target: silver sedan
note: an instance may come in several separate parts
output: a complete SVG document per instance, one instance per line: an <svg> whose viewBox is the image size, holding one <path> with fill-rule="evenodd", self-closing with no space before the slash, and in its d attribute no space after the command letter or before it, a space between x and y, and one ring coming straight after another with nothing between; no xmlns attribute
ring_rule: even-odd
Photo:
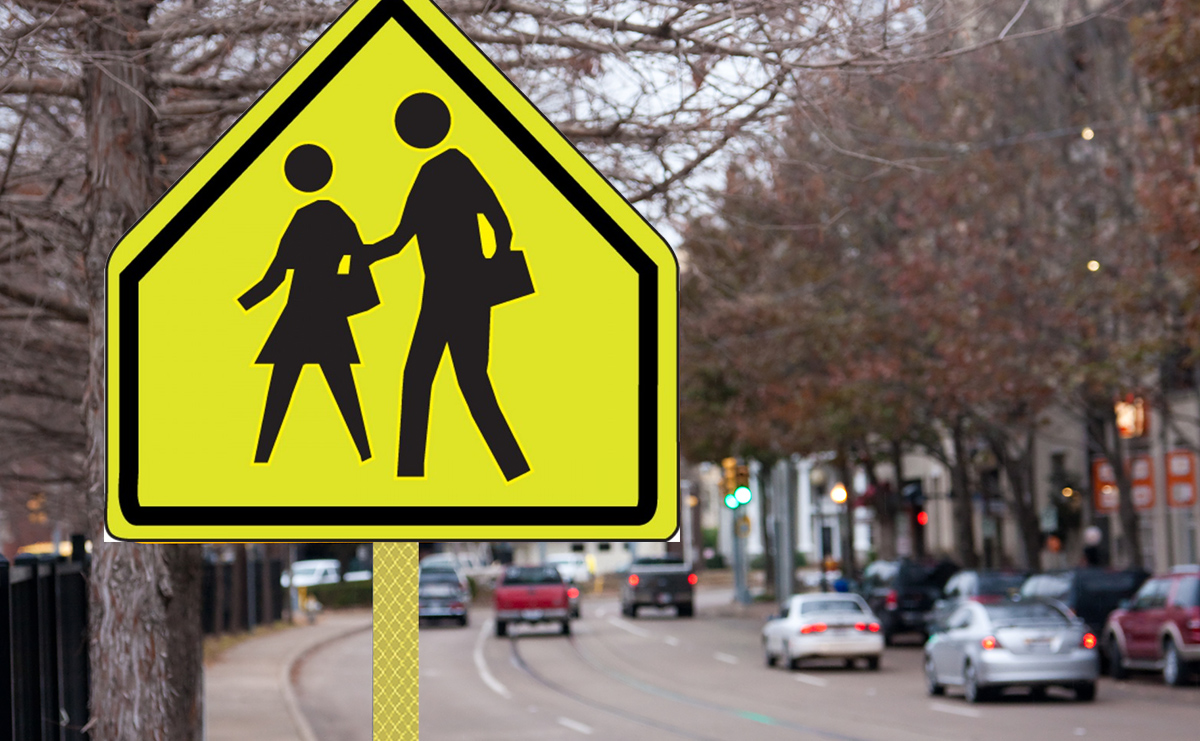
<svg viewBox="0 0 1200 741"><path fill-rule="evenodd" d="M805 658L841 658L849 668L857 658L864 660L870 670L878 669L884 643L879 620L859 595L846 593L828 593L791 596L781 615L770 619L763 629L762 638L767 666L773 666L781 659L789 668L796 669Z"/></svg>
<svg viewBox="0 0 1200 741"><path fill-rule="evenodd" d="M992 604L966 603L953 612L944 625L938 626L925 645L925 670L928 692L933 695L943 695L946 685L961 685L968 702L984 701L1010 686L1026 686L1039 695L1049 686L1061 686L1073 689L1078 701L1094 700L1099 667L1096 637L1089 632L1085 623L1058 602L1037 600L1007 601Z"/></svg>

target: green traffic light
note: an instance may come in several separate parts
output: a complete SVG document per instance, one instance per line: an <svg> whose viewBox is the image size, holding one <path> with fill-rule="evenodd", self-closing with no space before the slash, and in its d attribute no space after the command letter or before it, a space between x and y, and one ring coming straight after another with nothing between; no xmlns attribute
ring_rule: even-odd
<svg viewBox="0 0 1200 741"><path fill-rule="evenodd" d="M739 486L732 495L739 504L748 504L752 499L752 492L750 488L746 486Z"/></svg>
<svg viewBox="0 0 1200 741"><path fill-rule="evenodd" d="M726 494L724 501L726 506L730 509L735 509L739 506L739 502L734 493Z"/></svg>

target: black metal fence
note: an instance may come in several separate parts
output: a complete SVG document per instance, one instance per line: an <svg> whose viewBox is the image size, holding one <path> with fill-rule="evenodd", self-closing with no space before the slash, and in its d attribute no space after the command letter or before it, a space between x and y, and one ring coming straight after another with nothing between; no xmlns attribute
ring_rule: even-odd
<svg viewBox="0 0 1200 741"><path fill-rule="evenodd" d="M234 562L204 562L201 589L201 613L202 629L205 634L217 634L251 629L255 626L282 620L287 613L288 592L281 585L280 579L284 569L283 559L273 558Z"/></svg>
<svg viewBox="0 0 1200 741"><path fill-rule="evenodd" d="M89 738L83 729L88 720L89 671L87 645L87 617L86 560L66 561L52 557L20 556L11 564L0 555L0 738L10 731L11 738L26 741L76 741Z"/></svg>

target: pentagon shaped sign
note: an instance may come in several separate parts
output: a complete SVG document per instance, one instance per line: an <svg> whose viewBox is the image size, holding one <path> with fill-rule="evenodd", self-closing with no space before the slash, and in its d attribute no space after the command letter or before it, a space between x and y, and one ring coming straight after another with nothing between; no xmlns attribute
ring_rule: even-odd
<svg viewBox="0 0 1200 741"><path fill-rule="evenodd" d="M676 260L662 239L436 6L422 0L363 0L350 7L118 244L108 264L108 526L117 538L145 540L665 539L675 531L677 506Z"/></svg>

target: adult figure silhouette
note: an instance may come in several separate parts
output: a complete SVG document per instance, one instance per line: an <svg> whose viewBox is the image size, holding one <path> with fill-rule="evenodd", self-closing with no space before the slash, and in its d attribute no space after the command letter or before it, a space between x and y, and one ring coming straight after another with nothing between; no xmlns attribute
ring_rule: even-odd
<svg viewBox="0 0 1200 741"><path fill-rule="evenodd" d="M378 245L382 257L398 253L415 237L424 272L424 284L420 311L403 372L397 470L398 477L424 477L432 385L445 351L449 350L458 384L475 423L507 481L529 472L528 464L500 408L488 373L491 311L498 273L492 269L493 261L484 256L478 216L486 218L495 235L497 256L511 251L511 224L491 187L464 152L451 147L428 160L421 167L405 203L397 231ZM403 143L417 149L432 149L443 142L451 129L451 113L443 101L431 93L416 93L403 100L395 113L395 128Z"/></svg>
<svg viewBox="0 0 1200 741"><path fill-rule="evenodd" d="M372 458L352 369L360 361L348 318L380 303L356 224L339 205L329 200L314 200L296 211L263 278L237 300L248 311L277 290L291 269L292 279L286 304L254 363L273 365L254 461L259 464L269 461L303 366L319 365L362 462ZM314 193L325 187L332 175L333 163L327 152L315 145L305 144L291 150L285 161L285 177L300 192Z"/></svg>

